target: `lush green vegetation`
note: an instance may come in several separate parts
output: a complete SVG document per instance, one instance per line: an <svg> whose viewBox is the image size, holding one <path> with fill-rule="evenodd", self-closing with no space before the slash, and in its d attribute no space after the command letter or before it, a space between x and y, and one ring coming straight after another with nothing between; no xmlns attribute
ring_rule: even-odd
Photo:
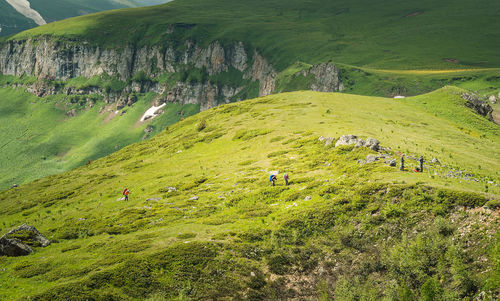
<svg viewBox="0 0 500 301"><path fill-rule="evenodd" d="M142 114L152 105L155 94L139 95L138 101L132 106L116 111L116 105L104 103L99 95L71 96L59 95L39 98L19 89L1 88L0 93L0 117L2 121L0 125L0 149L2 156L0 163L0 190L4 190L14 184L22 184L49 175L62 172L87 163L143 139L149 138L165 128L183 118L199 112L199 105L187 105L169 104L165 109L165 113L151 122L139 123ZM66 113L75 110L74 118ZM150 133L145 133L146 127L151 127ZM77 79L68 84L77 85Z"/></svg>
<svg viewBox="0 0 500 301"><path fill-rule="evenodd" d="M165 0L29 0L30 7L37 11L43 17L46 22L51 22L68 18L101 11L127 7L135 7L160 4L169 1ZM0 26L2 29L0 35L11 35L37 26L34 21L17 12L12 6L3 0L0 4Z"/></svg>
<svg viewBox="0 0 500 301"><path fill-rule="evenodd" d="M498 208L500 189L500 128L464 107L460 89L449 87L426 95L398 100L333 93L300 92L281 94L218 107L185 119L149 140L133 145L72 171L52 176L0 193L1 234L24 222L34 225L44 234L57 242L24 258L0 257L0 299L64 300L71 299L148 299L152 300L231 299L269 300L283 299L360 300L469 300L483 292L487 300L494 300L499 294ZM378 138L395 158L401 151L413 156L424 155L427 161L436 156L442 164L427 164L424 173L403 172L382 162L360 165L357 161L374 152L366 148L328 147L318 141L319 135L339 137L342 133ZM269 171L290 174L291 184L285 187L280 177L276 187L268 185ZM473 174L479 182L445 176L454 169ZM132 191L129 202L117 200L126 186Z"/></svg>
<svg viewBox="0 0 500 301"><path fill-rule="evenodd" d="M181 41L192 39L200 43L209 43L215 40L228 41L241 41L257 49L281 71L298 61L313 64L330 60L359 67L369 67L387 69L443 69L500 67L497 51L500 39L497 33L497 12L500 8L500 2L481 0L472 2L467 0L421 1L417 5L411 0L376 2L363 0L311 1L293 0L284 2L279 0L236 1L232 0L182 0L151 8L125 9L89 15L50 24L15 35L12 39L23 39L35 36L48 35L64 38L81 38L97 44L115 47L124 43L183 45ZM174 34L169 34L169 28L177 29Z"/></svg>

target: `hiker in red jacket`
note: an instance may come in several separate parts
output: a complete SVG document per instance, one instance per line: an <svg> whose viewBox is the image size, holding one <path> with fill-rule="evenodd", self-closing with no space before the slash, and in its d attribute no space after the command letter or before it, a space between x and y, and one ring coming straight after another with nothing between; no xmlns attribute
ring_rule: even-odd
<svg viewBox="0 0 500 301"><path fill-rule="evenodd" d="M285 182L285 185L288 186L288 183L289 177L287 173L285 173L283 177Z"/></svg>
<svg viewBox="0 0 500 301"><path fill-rule="evenodd" d="M129 192L128 188L125 188L122 194L124 195L124 200L127 201L128 201L128 195L130 194L130 190Z"/></svg>

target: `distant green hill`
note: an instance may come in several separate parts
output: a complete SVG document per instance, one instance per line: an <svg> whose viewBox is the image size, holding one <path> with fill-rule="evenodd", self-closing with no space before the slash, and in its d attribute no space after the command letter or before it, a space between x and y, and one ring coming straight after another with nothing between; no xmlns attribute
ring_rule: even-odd
<svg viewBox="0 0 500 301"><path fill-rule="evenodd" d="M123 0L119 1L113 0L29 0L30 7L39 13L47 23L72 17L106 10L129 7L135 7L160 4L169 1L167 0ZM10 35L31 28L38 26L34 21L15 10L11 5L4 0L0 1L0 35Z"/></svg>
<svg viewBox="0 0 500 301"><path fill-rule="evenodd" d="M466 107L459 88L448 87L429 94L399 100L334 93L300 92L280 94L217 107L185 119L149 140L129 146L111 155L74 170L46 178L0 193L1 234L22 223L33 225L54 242L46 248L35 248L35 253L26 257L0 257L0 299L66 300L70 299L145 300L279 300L302 299L339 300L470 300L480 295L486 300L494 300L499 293L498 246L500 128ZM376 152L364 147L328 146L319 137L338 137L346 134L377 138L384 150ZM412 159L421 155L426 159L423 174L410 171L417 163ZM403 152L407 154L407 171L399 171L399 156ZM129 202L117 200L125 186L131 190ZM277 186L272 187L268 180L270 174L279 172ZM290 175L290 185L285 187L282 177L285 172ZM363 162L370 156L380 157L373 163ZM398 166L390 167L386 162L396 158Z"/></svg>
<svg viewBox="0 0 500 301"><path fill-rule="evenodd" d="M497 51L500 41L496 24L500 5L498 1L481 0L477 1L459 0L429 1L391 0L382 2L362 0L343 0L333 1L315 0L305 1L257 0L253 1L233 0L183 0L172 2L160 7L113 11L64 21L37 28L17 35L12 39L21 39L32 36L53 35L61 37L81 38L97 44L113 47L122 43L157 44L177 42L189 38L199 42L209 43L215 40L245 42L256 48L280 70L298 61L313 64L330 60L355 66L388 69L434 69L500 67L500 60ZM166 33L171 24L184 25L185 33L172 37Z"/></svg>

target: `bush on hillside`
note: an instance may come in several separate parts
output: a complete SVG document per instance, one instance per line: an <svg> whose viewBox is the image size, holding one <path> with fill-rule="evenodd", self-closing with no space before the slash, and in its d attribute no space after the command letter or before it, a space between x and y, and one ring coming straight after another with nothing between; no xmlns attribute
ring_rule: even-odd
<svg viewBox="0 0 500 301"><path fill-rule="evenodd" d="M198 123L197 127L197 131L201 131L205 129L207 127L207 123L205 119L203 119Z"/></svg>

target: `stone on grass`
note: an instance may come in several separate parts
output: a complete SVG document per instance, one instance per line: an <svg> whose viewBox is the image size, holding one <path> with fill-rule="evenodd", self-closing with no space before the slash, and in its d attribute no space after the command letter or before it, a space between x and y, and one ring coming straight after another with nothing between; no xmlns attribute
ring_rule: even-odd
<svg viewBox="0 0 500 301"><path fill-rule="evenodd" d="M388 161L385 162L390 166L393 167L395 167L397 163L396 159L392 159Z"/></svg>
<svg viewBox="0 0 500 301"><path fill-rule="evenodd" d="M328 146L332 145L335 139L336 138L331 137L327 137L325 140L325 146Z"/></svg>
<svg viewBox="0 0 500 301"><path fill-rule="evenodd" d="M46 238L34 227L24 224L12 230L5 235L0 238L0 255L11 256L24 256L29 254L33 252L31 246L36 247L45 247L50 245L50 241Z"/></svg>
<svg viewBox="0 0 500 301"><path fill-rule="evenodd" d="M343 135L336 141L335 146L336 147L343 145L354 145L358 143L358 139L357 136L353 135Z"/></svg>
<svg viewBox="0 0 500 301"><path fill-rule="evenodd" d="M378 160L378 156L374 155L367 155L366 159L366 163L372 163Z"/></svg>
<svg viewBox="0 0 500 301"><path fill-rule="evenodd" d="M368 138L365 143L364 146L373 150L374 151L378 151L380 146L380 142L376 139L372 138Z"/></svg>
<svg viewBox="0 0 500 301"><path fill-rule="evenodd" d="M7 256L12 257L25 256L30 254L34 251L33 250L29 245L23 243L16 239L9 239L4 237L6 236L4 236L0 238L0 256Z"/></svg>

